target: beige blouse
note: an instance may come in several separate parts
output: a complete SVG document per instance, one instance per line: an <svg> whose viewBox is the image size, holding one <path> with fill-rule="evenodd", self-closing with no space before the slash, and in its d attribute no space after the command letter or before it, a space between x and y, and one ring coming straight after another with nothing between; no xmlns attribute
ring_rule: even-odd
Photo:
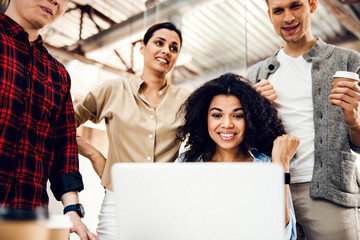
<svg viewBox="0 0 360 240"><path fill-rule="evenodd" d="M104 118L109 142L109 147L107 159L102 179L102 185L112 191L111 180L111 168L114 163L119 162L162 162L173 161L177 158L180 142L176 140L176 134L178 129L181 124L181 119L176 120L176 113L189 94L187 90L175 87L168 84L159 91L160 99L160 103L156 110L152 107L145 97L141 90L141 86L143 82L142 78L123 79L107 81L100 87L88 93L84 100L75 106L76 124L79 126L88 120L98 124Z"/></svg>

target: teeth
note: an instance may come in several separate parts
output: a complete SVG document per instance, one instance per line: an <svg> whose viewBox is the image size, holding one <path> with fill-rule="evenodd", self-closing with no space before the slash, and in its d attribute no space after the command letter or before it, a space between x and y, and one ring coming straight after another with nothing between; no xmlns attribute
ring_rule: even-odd
<svg viewBox="0 0 360 240"><path fill-rule="evenodd" d="M228 134L220 133L220 135L226 138L228 138L234 136L234 134Z"/></svg>
<svg viewBox="0 0 360 240"><path fill-rule="evenodd" d="M283 29L287 30L291 30L294 29L299 25L296 25L292 27L286 27Z"/></svg>
<svg viewBox="0 0 360 240"><path fill-rule="evenodd" d="M167 64L168 62L165 60L161 58L156 58L157 60Z"/></svg>

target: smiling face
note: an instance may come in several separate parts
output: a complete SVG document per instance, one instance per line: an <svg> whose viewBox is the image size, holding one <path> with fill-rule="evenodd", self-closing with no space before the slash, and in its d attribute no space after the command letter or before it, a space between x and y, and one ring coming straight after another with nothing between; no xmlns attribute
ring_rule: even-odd
<svg viewBox="0 0 360 240"><path fill-rule="evenodd" d="M64 13L67 7L68 0L11 0L8 8L6 14L13 19L19 24L27 31L40 30L53 22Z"/></svg>
<svg viewBox="0 0 360 240"><path fill-rule="evenodd" d="M245 125L244 112L241 104L238 98L234 96L218 95L212 99L209 107L207 120L208 126L208 131L210 136L217 145L217 149L230 150L238 149L244 138L245 130Z"/></svg>
<svg viewBox="0 0 360 240"><path fill-rule="evenodd" d="M305 38L312 39L311 26L311 14L314 13L317 7L317 0L311 0L309 4L309 0L268 0L268 13L270 20L273 25L275 32L286 42L297 42Z"/></svg>
<svg viewBox="0 0 360 240"><path fill-rule="evenodd" d="M144 71L153 71L157 72L161 74L165 74L169 72L174 66L178 57L180 49L180 39L178 35L175 31L170 30L163 28L154 32L152 36L146 45L142 42L140 49L140 51L144 56Z"/></svg>

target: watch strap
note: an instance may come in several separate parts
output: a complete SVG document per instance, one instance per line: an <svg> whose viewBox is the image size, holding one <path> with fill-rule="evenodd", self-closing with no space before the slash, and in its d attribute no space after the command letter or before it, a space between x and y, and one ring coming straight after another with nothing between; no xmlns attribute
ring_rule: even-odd
<svg viewBox="0 0 360 240"><path fill-rule="evenodd" d="M291 177L290 173L284 173L285 183L286 184L290 184L291 178Z"/></svg>
<svg viewBox="0 0 360 240"><path fill-rule="evenodd" d="M77 206L75 205L68 205L68 206L64 208L63 213L66 214L68 212L73 211L77 211Z"/></svg>
<svg viewBox="0 0 360 240"><path fill-rule="evenodd" d="M64 208L63 213L64 214L66 214L68 212L74 211L78 214L80 218L83 218L84 216L84 211L82 210L83 208L81 204L79 203L77 204L69 205Z"/></svg>

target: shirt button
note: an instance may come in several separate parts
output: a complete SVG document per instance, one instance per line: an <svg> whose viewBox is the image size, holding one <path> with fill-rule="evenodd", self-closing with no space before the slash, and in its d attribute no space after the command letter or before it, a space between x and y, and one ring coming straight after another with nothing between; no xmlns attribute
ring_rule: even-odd
<svg viewBox="0 0 360 240"><path fill-rule="evenodd" d="M148 155L147 160L150 161L151 159L150 155L149 157Z"/></svg>
<svg viewBox="0 0 360 240"><path fill-rule="evenodd" d="M152 115L150 115L150 118L153 119L155 117Z"/></svg>
<svg viewBox="0 0 360 240"><path fill-rule="evenodd" d="M147 136L151 139L152 137L153 139L153 135L149 134L151 135Z"/></svg>

